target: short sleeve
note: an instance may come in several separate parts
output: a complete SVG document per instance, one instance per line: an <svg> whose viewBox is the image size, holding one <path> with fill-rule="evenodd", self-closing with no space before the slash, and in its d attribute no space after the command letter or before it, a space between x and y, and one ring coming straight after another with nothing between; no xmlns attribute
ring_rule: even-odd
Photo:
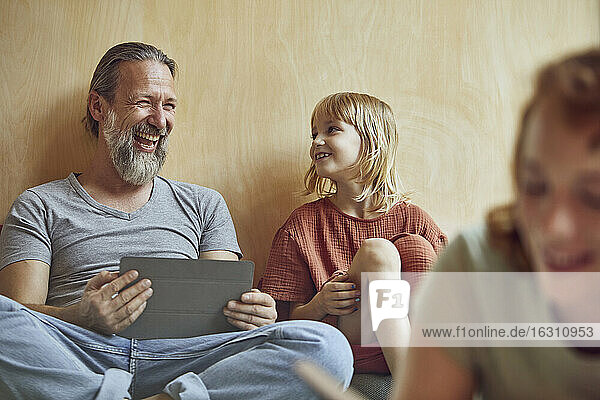
<svg viewBox="0 0 600 400"><path fill-rule="evenodd" d="M52 254L51 242L47 224L47 213L43 202L33 191L27 190L19 196L13 204L9 213L4 223L0 237L0 270L13 263L26 260L39 260L51 266Z"/></svg>
<svg viewBox="0 0 600 400"><path fill-rule="evenodd" d="M413 209L413 221L416 225L416 233L422 236L430 242L435 252L439 255L448 244L448 239L446 235L427 212L413 204L409 207Z"/></svg>
<svg viewBox="0 0 600 400"><path fill-rule="evenodd" d="M207 194L200 199L200 208L202 211L203 228L201 233L199 247L200 252L219 250L223 250L232 252L237 254L240 259L242 255L237 239L235 228L229 211L225 201L221 194L211 189Z"/></svg>
<svg viewBox="0 0 600 400"><path fill-rule="evenodd" d="M271 295L275 300L293 302L308 302L316 293L316 289L311 277L308 266L301 253L297 243L287 230L281 227L276 234L272 244L261 284L262 290Z"/></svg>

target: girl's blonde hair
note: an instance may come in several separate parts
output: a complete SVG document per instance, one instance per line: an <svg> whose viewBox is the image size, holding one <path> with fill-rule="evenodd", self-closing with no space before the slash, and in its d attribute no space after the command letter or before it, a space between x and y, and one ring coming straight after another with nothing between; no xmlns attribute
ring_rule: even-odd
<svg viewBox="0 0 600 400"><path fill-rule="evenodd" d="M528 124L533 110L543 101L551 101L563 120L571 124L580 124L600 115L600 49L594 49L568 57L548 65L538 73L533 96L524 109L517 134L512 164L512 176L514 191L518 191L517 185L522 159L523 146L528 130ZM518 231L515 201L493 209L487 214L487 224L491 242L511 257L517 263L517 267L522 270L531 270L531 266Z"/></svg>
<svg viewBox="0 0 600 400"><path fill-rule="evenodd" d="M364 186L362 192L354 199L360 203L370 197L373 201L369 211L386 212L396 203L409 200L396 168L396 154L398 139L395 121L391 108L384 102L367 94L347 92L331 94L318 102L313 111L311 118L311 130L318 120L328 119L337 120L353 126L361 137L361 147L358 162L351 167L356 170L355 179ZM319 177L316 171L313 159L311 165L304 177L305 195L315 193L321 198L330 196L336 193L337 189L335 182L328 178Z"/></svg>

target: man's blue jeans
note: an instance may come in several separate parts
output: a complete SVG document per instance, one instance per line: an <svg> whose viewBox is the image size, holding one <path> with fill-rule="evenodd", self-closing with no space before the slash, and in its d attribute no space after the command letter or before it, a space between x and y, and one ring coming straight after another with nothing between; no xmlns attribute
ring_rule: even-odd
<svg viewBox="0 0 600 400"><path fill-rule="evenodd" d="M163 391L175 399L305 399L316 397L293 371L293 363L299 359L310 359L329 371L347 386L351 380L353 359L348 342L338 330L323 323L311 321L295 321L278 323L249 331L228 333L185 339L131 340L116 336L104 336L29 309L5 297L0 295L0 398L4 400L13 399L104 399L143 398Z"/></svg>

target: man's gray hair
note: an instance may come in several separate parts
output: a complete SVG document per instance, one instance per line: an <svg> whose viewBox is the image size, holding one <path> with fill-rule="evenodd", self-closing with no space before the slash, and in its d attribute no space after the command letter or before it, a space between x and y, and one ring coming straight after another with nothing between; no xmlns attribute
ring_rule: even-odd
<svg viewBox="0 0 600 400"><path fill-rule="evenodd" d="M162 51L151 45L139 42L128 42L116 45L108 50L101 59L96 68L92 78L88 95L93 91L96 92L110 103L113 102L115 94L119 81L119 64L124 61L142 61L151 60L165 64L169 69L173 78L175 78L177 68L177 64ZM84 120L86 128L97 138L99 129L98 122L92 116L87 106L86 108L87 115Z"/></svg>

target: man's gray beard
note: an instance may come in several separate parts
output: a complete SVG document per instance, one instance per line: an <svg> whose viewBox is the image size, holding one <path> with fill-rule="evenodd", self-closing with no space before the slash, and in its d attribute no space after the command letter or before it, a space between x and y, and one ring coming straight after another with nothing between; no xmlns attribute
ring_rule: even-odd
<svg viewBox="0 0 600 400"><path fill-rule="evenodd" d="M114 167L120 176L122 180L132 185L140 186L150 182L158 173L164 164L168 150L168 137L166 129L159 130L146 122L140 122L124 132L115 127L116 114L110 109L107 116L107 120L103 130L103 135L106 141ZM153 135L161 135L155 150L151 153L141 152L134 147L134 132L139 133L145 133Z"/></svg>

